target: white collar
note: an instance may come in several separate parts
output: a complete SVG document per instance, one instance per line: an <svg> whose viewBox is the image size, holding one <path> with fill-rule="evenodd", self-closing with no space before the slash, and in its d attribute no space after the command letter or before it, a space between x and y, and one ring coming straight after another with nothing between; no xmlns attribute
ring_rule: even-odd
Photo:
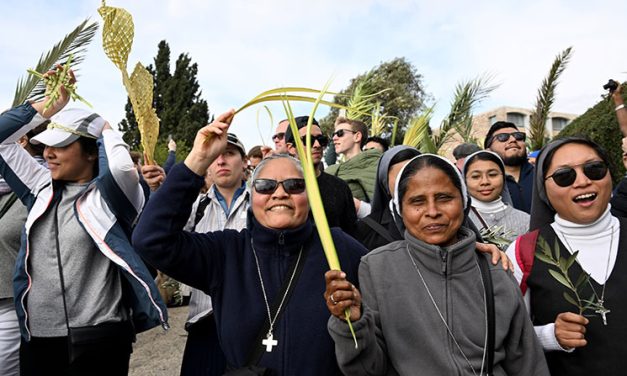
<svg viewBox="0 0 627 376"><path fill-rule="evenodd" d="M608 203L608 206L603 214L596 220L588 224L580 224L569 221L561 217L556 212L554 219L553 227L560 232L569 236L586 236L597 235L607 232L614 224L618 222L616 218L611 215L610 210L611 207Z"/></svg>
<svg viewBox="0 0 627 376"><path fill-rule="evenodd" d="M501 212L505 210L507 206L502 200L500 195L498 198L490 202L486 202L478 200L473 198L472 202L472 206L480 212L488 214L493 214Z"/></svg>

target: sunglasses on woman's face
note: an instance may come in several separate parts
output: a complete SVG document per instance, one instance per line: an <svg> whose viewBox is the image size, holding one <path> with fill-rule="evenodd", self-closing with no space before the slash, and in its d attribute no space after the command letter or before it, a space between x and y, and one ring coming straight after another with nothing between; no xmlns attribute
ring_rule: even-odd
<svg viewBox="0 0 627 376"><path fill-rule="evenodd" d="M349 132L353 134L358 132L346 129L339 129L333 133L333 136L337 136L339 138L343 137L345 134L345 132Z"/></svg>
<svg viewBox="0 0 627 376"><path fill-rule="evenodd" d="M253 185L256 192L262 194L273 194L281 183L285 192L289 194L299 194L305 191L305 180L301 178L295 178L293 179L286 179L282 181L278 181L273 179L256 179L253 181Z"/></svg>
<svg viewBox="0 0 627 376"><path fill-rule="evenodd" d="M511 133L502 133L495 135L494 135L493 139L503 143L509 140L510 136L513 136L516 141L525 141L527 135L523 132L513 132Z"/></svg>
<svg viewBox="0 0 627 376"><path fill-rule="evenodd" d="M317 140L320 145L320 146L324 148L328 145L328 137L322 134L316 136L312 135L311 136L311 142L312 146L314 145ZM302 136L301 139L304 146L306 143L306 136Z"/></svg>
<svg viewBox="0 0 627 376"><path fill-rule="evenodd" d="M555 183L556 184L561 187L567 187L571 185L575 182L577 176L577 172L573 167L581 166L585 176L591 180L596 181L603 179L608 172L608 168L604 161L592 161L586 163L574 166L570 166L557 169L552 175L546 177L545 180L552 178Z"/></svg>

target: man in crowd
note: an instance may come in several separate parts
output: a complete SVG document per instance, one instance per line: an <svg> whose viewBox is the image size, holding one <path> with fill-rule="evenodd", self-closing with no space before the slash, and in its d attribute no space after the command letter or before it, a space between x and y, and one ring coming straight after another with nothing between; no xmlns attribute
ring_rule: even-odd
<svg viewBox="0 0 627 376"><path fill-rule="evenodd" d="M499 155L505 164L506 178L507 185L515 208L530 213L533 186L534 168L527 160L526 139L526 134L518 129L514 123L500 121L493 124L487 133L484 144L485 148L490 150Z"/></svg>
<svg viewBox="0 0 627 376"><path fill-rule="evenodd" d="M376 181L378 162L382 153L377 149L373 149L362 151L367 139L367 127L363 122L339 117L335 123L335 131L333 134L333 141L336 153L344 156L344 162L329 166L325 171L329 174L336 176L345 181L349 186L354 197L358 200L366 202L370 202L372 198Z"/></svg>
<svg viewBox="0 0 627 376"><path fill-rule="evenodd" d="M235 134L229 133L227 137L227 149L208 167L207 174L213 183L205 194L200 196L193 208L192 214L186 228L198 232L208 232L229 229L241 230L246 227L247 210L250 203L250 193L245 183L245 172L247 168L247 161L245 149L242 143ZM200 375L223 375L226 366L223 353L219 344L210 297L199 290L193 288L189 308L189 314L186 328L189 333L184 353L181 371L181 376Z"/></svg>
<svg viewBox="0 0 627 376"><path fill-rule="evenodd" d="M289 127L289 120L285 119L280 121L276 129L276 133L272 137L272 139L275 144L275 153L286 153L288 152L285 140L285 136L286 132Z"/></svg>
<svg viewBox="0 0 627 376"><path fill-rule="evenodd" d="M345 182L340 179L321 171L320 166L324 149L328 143L328 137L323 135L317 121L313 118L311 130L312 156L314 168L317 172L317 180L326 216L330 227L340 227L345 232L349 234L354 233L357 218L352 196L349 188ZM292 155L298 158L294 136L289 127L285 136L288 152ZM307 116L301 116L294 119L299 130L299 134L303 141L306 134L306 127L309 117Z"/></svg>
<svg viewBox="0 0 627 376"><path fill-rule="evenodd" d="M364 147L363 148L364 151L375 148L379 150L382 154L383 153L389 149L389 142L383 138L378 136L371 136L366 139L366 142Z"/></svg>
<svg viewBox="0 0 627 376"><path fill-rule="evenodd" d="M458 169L462 171L466 157L482 149L474 143L463 143L456 146L453 150L453 156L455 159L455 163Z"/></svg>

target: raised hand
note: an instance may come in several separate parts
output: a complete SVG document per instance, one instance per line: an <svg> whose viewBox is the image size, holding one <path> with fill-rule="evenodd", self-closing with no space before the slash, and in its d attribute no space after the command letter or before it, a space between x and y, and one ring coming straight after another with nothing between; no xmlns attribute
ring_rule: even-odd
<svg viewBox="0 0 627 376"><path fill-rule="evenodd" d="M192 149L184 162L188 168L200 176L204 176L209 165L226 149L227 143L227 132L235 112L232 108L227 112L220 115L210 124L202 128L197 132Z"/></svg>

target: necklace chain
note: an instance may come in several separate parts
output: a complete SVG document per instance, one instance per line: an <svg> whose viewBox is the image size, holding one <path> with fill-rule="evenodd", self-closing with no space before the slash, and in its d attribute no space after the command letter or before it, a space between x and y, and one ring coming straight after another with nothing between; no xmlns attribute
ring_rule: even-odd
<svg viewBox="0 0 627 376"><path fill-rule="evenodd" d="M406 246L406 251L428 294L430 299L447 331L452 340L472 371L475 376L477 375L476 371L468 358L461 348L435 301L427 284L418 266L410 252L409 246ZM484 318L486 329L485 334L483 351L481 368L479 376L483 375L483 371L485 365L488 336L487 307L487 301L485 293L485 286L483 286L484 303L484 311L485 313ZM475 263L481 275L481 270L478 266L475 258ZM481 284L483 285L483 278L481 278Z"/></svg>
<svg viewBox="0 0 627 376"><path fill-rule="evenodd" d="M269 321L269 330L266 337L271 337L273 332L274 324L281 310L291 286L293 280L295 276L302 255L303 247L301 246L296 263L296 265L289 280L285 293L281 299L280 303L275 314L273 319L272 317L264 283L261 272L260 265L257 254L254 247L252 239L251 240L251 247L253 251L254 256L258 274L266 307L268 317Z"/></svg>
<svg viewBox="0 0 627 376"><path fill-rule="evenodd" d="M614 231L613 225L610 230L611 231L610 244L606 265L605 276L605 280L603 283L603 287L600 299L599 297L589 279L588 282L593 291L595 296L599 299L603 300L604 296L606 283L609 275L609 268L611 257L613 245ZM573 253L573 247L569 243L565 233L560 231L567 247L571 254ZM583 270L583 267L577 258L577 262Z"/></svg>

